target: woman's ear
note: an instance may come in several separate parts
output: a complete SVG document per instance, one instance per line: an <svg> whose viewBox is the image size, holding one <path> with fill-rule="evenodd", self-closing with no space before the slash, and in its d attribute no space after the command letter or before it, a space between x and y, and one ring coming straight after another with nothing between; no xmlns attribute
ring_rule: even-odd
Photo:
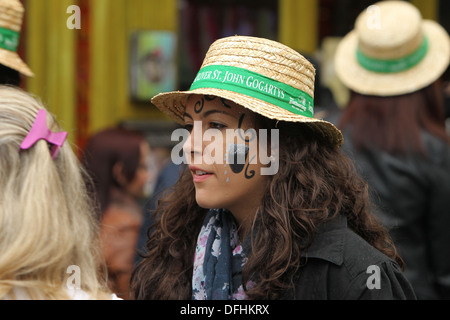
<svg viewBox="0 0 450 320"><path fill-rule="evenodd" d="M116 162L118 163L115 163L112 169L112 174L114 179L118 182L120 186L125 187L127 183L126 179L123 173L123 164L120 162Z"/></svg>

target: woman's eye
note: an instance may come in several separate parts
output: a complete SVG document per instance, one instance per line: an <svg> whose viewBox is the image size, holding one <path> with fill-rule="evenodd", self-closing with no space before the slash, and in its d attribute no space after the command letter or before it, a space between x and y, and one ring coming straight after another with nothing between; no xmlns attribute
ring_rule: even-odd
<svg viewBox="0 0 450 320"><path fill-rule="evenodd" d="M227 127L225 126L227 125L220 124L222 123L214 122L210 122L209 126L211 127L209 128L219 129L219 130Z"/></svg>
<svg viewBox="0 0 450 320"><path fill-rule="evenodd" d="M193 125L191 124L185 124L184 127L188 132L191 132L193 128Z"/></svg>

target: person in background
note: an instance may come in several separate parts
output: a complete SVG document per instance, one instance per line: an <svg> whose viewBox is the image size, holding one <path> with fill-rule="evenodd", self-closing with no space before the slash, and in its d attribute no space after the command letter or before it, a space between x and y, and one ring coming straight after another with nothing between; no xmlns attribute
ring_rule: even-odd
<svg viewBox="0 0 450 320"><path fill-rule="evenodd" d="M356 173L351 162L340 150L343 141L341 132L331 123L314 118L313 102L315 68L296 51L280 43L262 38L235 36L217 40L210 47L200 70L189 91L160 93L151 102L167 115L185 126L183 139L172 154L187 163L172 191L160 200L146 246L147 252L134 271L131 283L135 299L253 300L272 299L415 299L412 288L401 272L402 261L385 229L371 212L366 185ZM376 284L371 283L369 271L378 273Z"/></svg>
<svg viewBox="0 0 450 320"><path fill-rule="evenodd" d="M20 86L22 81L21 75L33 77L33 73L24 61L20 57L17 53L19 42L20 33L22 25L24 12L24 8L22 4L19 0L0 0L0 73L0 84L5 85Z"/></svg>
<svg viewBox="0 0 450 320"><path fill-rule="evenodd" d="M66 138L68 133L62 131L55 119L38 100L20 89L6 86L0 86L0 259L0 299L28 299L51 300L80 299L117 299L107 287L106 281L98 271L98 267L101 261L101 253L98 223L94 218L93 205L87 193L84 179L86 175Z"/></svg>
<svg viewBox="0 0 450 320"><path fill-rule="evenodd" d="M101 231L103 247L103 254L107 263L109 284L111 289L120 297L124 299L129 299L129 282L137 249L138 236L143 220L143 214L140 200L145 197L145 188L149 181L153 178L149 168L150 147L144 136L140 132L122 128L110 128L98 132L89 139L81 155L83 165L93 180L95 188L91 191L98 204L98 216L101 223Z"/></svg>
<svg viewBox="0 0 450 320"><path fill-rule="evenodd" d="M153 223L152 217L157 207L158 202L165 193L171 191L173 186L176 182L180 175L181 169L179 165L175 164L169 160L169 162L164 165L161 170L158 174L153 192L150 198L145 202L144 211L144 216L143 221L139 235L138 242L138 250L136 253L135 261L139 262L146 251L145 247L148 239L148 233Z"/></svg>
<svg viewBox="0 0 450 320"><path fill-rule="evenodd" d="M356 20L355 27L340 43L335 58L336 74L352 92L350 101L338 124L344 135L344 150L355 159L358 169L372 189L372 198L378 208L376 212L389 231L405 264L405 274L411 283L419 299L450 299L450 145L445 126L441 77L448 67L450 59L450 40L446 31L436 22L422 19L419 10L406 1L384 1L375 4L371 10L364 11ZM374 18L373 11L378 13Z"/></svg>

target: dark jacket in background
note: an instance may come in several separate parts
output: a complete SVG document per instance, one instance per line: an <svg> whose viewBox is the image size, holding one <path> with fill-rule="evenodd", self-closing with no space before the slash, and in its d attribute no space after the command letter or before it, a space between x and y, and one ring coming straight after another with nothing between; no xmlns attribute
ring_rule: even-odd
<svg viewBox="0 0 450 320"><path fill-rule="evenodd" d="M423 157L412 155L395 156L375 149L358 151L353 148L348 130L344 132L344 144L343 148L356 163L357 169L367 181L373 192L373 200L378 207L377 214L388 229L405 264L405 275L413 286L418 299L450 299L450 147L443 141L423 131L422 138L429 156Z"/></svg>

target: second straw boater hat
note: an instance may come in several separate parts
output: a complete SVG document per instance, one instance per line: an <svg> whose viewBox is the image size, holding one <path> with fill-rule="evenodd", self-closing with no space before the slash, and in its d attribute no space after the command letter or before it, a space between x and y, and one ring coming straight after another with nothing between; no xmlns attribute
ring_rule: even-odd
<svg viewBox="0 0 450 320"><path fill-rule="evenodd" d="M20 33L22 25L24 12L24 8L19 0L0 0L0 63L23 74L30 77L34 76L33 72L30 69L22 60L17 53L19 42Z"/></svg>
<svg viewBox="0 0 450 320"><path fill-rule="evenodd" d="M159 94L152 99L152 103L174 120L183 125L183 117L188 96L192 94L212 95L230 100L268 118L281 121L296 122L310 127L325 138L328 143L340 147L343 142L342 134L334 125L328 122L314 118L313 106L315 70L311 63L296 51L278 42L261 38L241 36L233 36L217 40L210 46L202 65L189 91L178 91Z"/></svg>
<svg viewBox="0 0 450 320"><path fill-rule="evenodd" d="M401 95L413 92L426 87L436 81L446 70L450 61L450 40L446 31L436 22L429 20L423 20L420 11L410 3L403 1L383 1L375 4L360 14L355 23L355 29L345 36L339 45L335 57L335 66L337 75L345 85L355 92L366 95L385 96Z"/></svg>

